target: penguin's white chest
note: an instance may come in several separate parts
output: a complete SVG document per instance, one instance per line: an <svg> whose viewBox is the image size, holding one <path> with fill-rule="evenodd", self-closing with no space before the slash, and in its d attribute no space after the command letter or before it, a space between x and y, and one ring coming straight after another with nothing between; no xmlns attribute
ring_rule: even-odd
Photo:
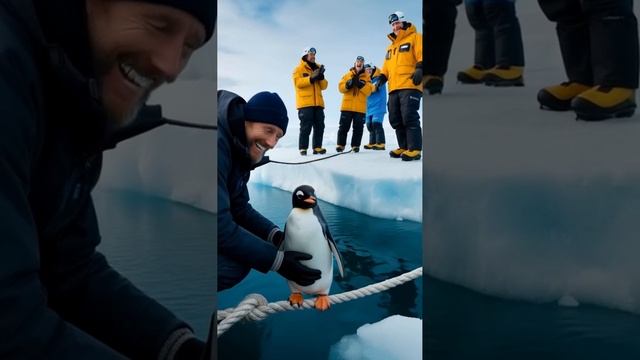
<svg viewBox="0 0 640 360"><path fill-rule="evenodd" d="M324 236L320 222L311 209L301 209L293 208L287 219L284 246L284 251L297 251L307 253L311 255L313 259L301 261L304 265L322 271L321 278L308 286L301 286L294 282L288 281L291 292L302 292L308 294L328 294L333 278L333 263L332 254L327 241Z"/></svg>

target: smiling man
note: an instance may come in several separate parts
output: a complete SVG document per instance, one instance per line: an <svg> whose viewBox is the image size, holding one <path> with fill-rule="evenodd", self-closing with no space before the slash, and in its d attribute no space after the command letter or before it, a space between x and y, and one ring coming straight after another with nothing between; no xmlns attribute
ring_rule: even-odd
<svg viewBox="0 0 640 360"><path fill-rule="evenodd" d="M216 13L215 2L207 0L0 0L0 340L0 359L45 358L111 359L122 358L199 359L205 345L194 336L188 325L138 289L109 266L103 255L95 250L101 240L90 192L99 179L103 152L131 134L139 133L141 122L160 120L160 116L137 116L151 92L162 84L174 81L186 65L192 53L212 36Z"/></svg>
<svg viewBox="0 0 640 360"><path fill-rule="evenodd" d="M245 277L252 268L262 272L276 271L285 278L303 285L309 285L320 278L320 271L306 267L299 261L311 259L311 255L294 251L282 251L278 249L284 238L284 233L272 222L250 206L247 185L251 170L268 162L264 155L266 151L273 148L286 131L288 123L287 109L277 93L261 92L255 95L247 102L239 96L231 92L220 90L218 95L218 212L218 292L233 287Z"/></svg>

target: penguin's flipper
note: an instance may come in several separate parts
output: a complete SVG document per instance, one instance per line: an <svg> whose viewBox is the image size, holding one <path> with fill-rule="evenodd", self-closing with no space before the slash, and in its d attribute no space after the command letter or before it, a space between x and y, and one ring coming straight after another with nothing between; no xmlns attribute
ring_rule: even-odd
<svg viewBox="0 0 640 360"><path fill-rule="evenodd" d="M321 221L319 221L322 227L323 233L328 242L330 248L337 263L339 272L342 278L344 277L344 273L342 257L330 232L329 227L318 205L313 208L314 215Z"/></svg>
<svg viewBox="0 0 640 360"><path fill-rule="evenodd" d="M278 248L279 251L283 251L284 249L284 245L286 237L287 232L286 227L286 223L285 223L283 231L284 235L284 237Z"/></svg>

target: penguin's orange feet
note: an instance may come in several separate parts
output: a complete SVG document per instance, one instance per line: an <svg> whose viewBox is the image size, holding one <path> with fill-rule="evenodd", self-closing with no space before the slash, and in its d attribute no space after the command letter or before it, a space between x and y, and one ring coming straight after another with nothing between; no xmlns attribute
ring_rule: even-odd
<svg viewBox="0 0 640 360"><path fill-rule="evenodd" d="M303 303L304 300L302 294L300 293L292 293L289 298L289 302L291 306L298 305L298 307L301 307Z"/></svg>
<svg viewBox="0 0 640 360"><path fill-rule="evenodd" d="M324 311L328 309L330 306L329 296L325 294L326 295L320 295L316 296L315 304L315 308L320 311Z"/></svg>

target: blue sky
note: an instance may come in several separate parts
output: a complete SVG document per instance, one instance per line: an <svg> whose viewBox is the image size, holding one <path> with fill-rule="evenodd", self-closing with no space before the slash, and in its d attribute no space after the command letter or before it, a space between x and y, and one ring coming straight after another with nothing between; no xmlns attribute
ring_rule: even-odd
<svg viewBox="0 0 640 360"><path fill-rule="evenodd" d="M316 61L326 66L325 76L330 83L324 92L326 123L338 122L341 96L337 89L338 82L353 64L357 55L363 55L367 61L381 67L386 48L390 42L386 36L391 30L387 20L388 15L397 10L403 11L408 22L415 23L421 33L422 2L418 0L384 1L347 0L307 1L282 0L278 1L218 0L218 88L233 91L247 99L259 91L275 91L282 97L289 112L289 127L300 127L295 106L295 94L291 75L305 47L312 46L318 50Z"/></svg>

